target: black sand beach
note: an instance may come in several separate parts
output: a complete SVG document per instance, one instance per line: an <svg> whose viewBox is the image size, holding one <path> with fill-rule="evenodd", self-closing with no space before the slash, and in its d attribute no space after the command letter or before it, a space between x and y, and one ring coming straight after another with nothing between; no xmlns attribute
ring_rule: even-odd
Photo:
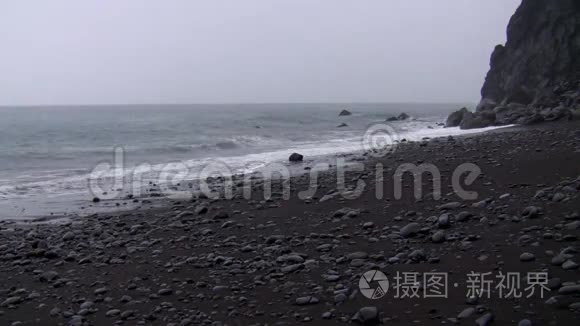
<svg viewBox="0 0 580 326"><path fill-rule="evenodd" d="M41 3L5 2L0 13L3 28L0 93L0 326L55 325L81 326L102 325L457 325L580 326L580 0L411 1L325 2L319 1L238 1L114 2L86 1ZM214 164L226 171L204 183L206 168ZM264 171L272 167L278 172L270 179Z"/></svg>
<svg viewBox="0 0 580 326"><path fill-rule="evenodd" d="M576 325L580 317L580 295L578 245L580 230L580 134L577 122L565 122L513 128L474 136L436 139L419 143L403 143L383 158L348 156L346 160L364 163L365 170L346 174L346 187L354 187L359 179L365 183L363 194L351 200L336 194L336 174L328 172L319 178L317 194L306 200L298 199L298 192L308 189L308 174L292 178L290 200L280 198L281 184L274 184L274 198L264 201L259 182L250 201L238 194L232 199L164 200L162 207L150 208L145 204L134 211L91 215L63 225L26 225L9 222L0 223L0 325L290 325L308 323L315 325L357 324L430 325L451 324L476 325ZM418 288L420 298L397 298L396 276L404 272L419 272L419 284L425 272L448 273L448 298L423 298L424 288ZM415 200L412 175L403 177L402 199L395 199L393 173L403 163L432 164L441 172L441 199L434 199L431 178L427 172L422 181L422 197ZM358 289L361 275L370 269L384 272L391 285L382 299L366 299ZM453 172L463 163L475 163L483 173L469 186L460 178L462 189L478 192L474 200L461 199L453 185ZM496 275L520 272L522 297L500 297ZM468 298L468 273L491 273L491 292ZM527 273L547 273L549 290L541 296L538 289L527 299ZM376 163L383 165L383 197L377 200Z"/></svg>

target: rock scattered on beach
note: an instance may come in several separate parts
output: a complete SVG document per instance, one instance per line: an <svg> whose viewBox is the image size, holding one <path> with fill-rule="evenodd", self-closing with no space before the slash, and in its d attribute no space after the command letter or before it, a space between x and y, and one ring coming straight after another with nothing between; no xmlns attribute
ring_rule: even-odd
<svg viewBox="0 0 580 326"><path fill-rule="evenodd" d="M529 262L535 260L535 255L531 253L527 252L526 253L522 253L520 256L520 261L525 262Z"/></svg>
<svg viewBox="0 0 580 326"><path fill-rule="evenodd" d="M298 162L303 161L303 155L302 155L298 153L294 153L290 155L289 160L291 162Z"/></svg>
<svg viewBox="0 0 580 326"><path fill-rule="evenodd" d="M379 322L379 312L377 307L373 306L370 306L366 307L362 307L352 318L352 320L361 324L367 325L371 325L376 324Z"/></svg>
<svg viewBox="0 0 580 326"><path fill-rule="evenodd" d="M414 223L410 223L403 227L400 231L401 236L406 238L417 234L421 229L420 225L418 223L412 222Z"/></svg>

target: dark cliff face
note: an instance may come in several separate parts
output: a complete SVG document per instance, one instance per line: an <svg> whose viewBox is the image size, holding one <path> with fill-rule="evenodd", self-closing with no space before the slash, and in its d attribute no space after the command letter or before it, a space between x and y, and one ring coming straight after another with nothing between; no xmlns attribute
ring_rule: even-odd
<svg viewBox="0 0 580 326"><path fill-rule="evenodd" d="M493 52L490 61L490 68L481 92L483 99L487 99L499 104L517 103L525 105L533 104L541 106L559 105L553 101L557 98L558 87L567 88L559 90L572 89L577 86L580 69L580 0L524 0L510 20L507 30L507 42L505 46L498 45Z"/></svg>
<svg viewBox="0 0 580 326"><path fill-rule="evenodd" d="M478 119L483 113L487 124L529 123L560 118L570 116L571 112L580 107L580 0L523 0L520 6L510 20L507 30L507 41L505 45L497 45L490 58L490 68L481 91L482 99L473 118ZM466 123L464 128L470 128Z"/></svg>

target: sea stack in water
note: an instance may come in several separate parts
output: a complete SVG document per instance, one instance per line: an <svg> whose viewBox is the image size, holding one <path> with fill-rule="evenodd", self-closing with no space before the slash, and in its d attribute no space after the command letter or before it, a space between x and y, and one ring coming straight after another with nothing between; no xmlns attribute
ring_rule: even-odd
<svg viewBox="0 0 580 326"><path fill-rule="evenodd" d="M289 161L292 162L298 162L303 161L303 155L302 155L298 153L292 153L289 158Z"/></svg>
<svg viewBox="0 0 580 326"><path fill-rule="evenodd" d="M385 121L402 121L406 120L411 117L407 114L403 112L404 113L399 114L399 116L395 117L394 116L386 119L388 120Z"/></svg>
<svg viewBox="0 0 580 326"><path fill-rule="evenodd" d="M406 120L411 117L407 114L403 112L396 118L400 121Z"/></svg>
<svg viewBox="0 0 580 326"><path fill-rule="evenodd" d="M342 110L339 114L339 116L350 116L352 113L349 111L345 109L346 110Z"/></svg>
<svg viewBox="0 0 580 326"><path fill-rule="evenodd" d="M510 20L507 30L507 41L505 45L497 45L491 55L490 68L481 91L482 98L474 114L465 114L460 123L462 129L478 128L491 125L526 124L576 117L580 111L580 32L579 28L580 14L580 2L576 0L554 0L548 1L524 0Z"/></svg>

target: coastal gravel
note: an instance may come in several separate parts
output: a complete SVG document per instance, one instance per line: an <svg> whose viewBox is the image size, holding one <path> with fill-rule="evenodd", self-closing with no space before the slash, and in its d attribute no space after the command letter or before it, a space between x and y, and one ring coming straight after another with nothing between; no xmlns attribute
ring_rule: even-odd
<svg viewBox="0 0 580 326"><path fill-rule="evenodd" d="M346 160L364 164L364 170L348 172L344 179L350 191L361 181L366 185L359 197L350 200L339 192L334 171L320 176L316 193L307 198L299 198L298 193L309 188L308 174L295 176L291 181L290 200L283 199L283 183L273 182L273 197L264 199L260 180L256 178L251 199L244 198L239 187L233 199L210 199L202 195L186 200L163 199L163 205L153 206L144 201L132 211L76 217L59 224L5 221L0 224L0 325L293 325L305 323L316 325L358 324L363 325L578 325L580 315L580 135L577 123L563 123L511 129L467 137L448 137L400 144L395 152L379 158L354 153L343 155ZM423 273L442 272L449 276L447 298L424 298L424 288L416 284L419 297L397 297L397 273ZM493 286L489 293L468 293L471 273L522 274L521 296L500 297L500 288ZM441 172L441 192L435 191L427 173L421 182L422 197L415 198L413 177L404 176L400 200L394 195L393 174L402 163L431 163ZM390 282L382 297L370 300L360 290L361 275L370 270L382 271ZM463 163L477 164L482 174L462 187L474 195L469 199L461 198L453 187L453 172ZM546 292L526 296L527 273L532 272L545 272L548 278ZM377 189L382 185L383 197L377 200ZM298 164L309 167L308 157ZM380 170L384 182L376 176Z"/></svg>

